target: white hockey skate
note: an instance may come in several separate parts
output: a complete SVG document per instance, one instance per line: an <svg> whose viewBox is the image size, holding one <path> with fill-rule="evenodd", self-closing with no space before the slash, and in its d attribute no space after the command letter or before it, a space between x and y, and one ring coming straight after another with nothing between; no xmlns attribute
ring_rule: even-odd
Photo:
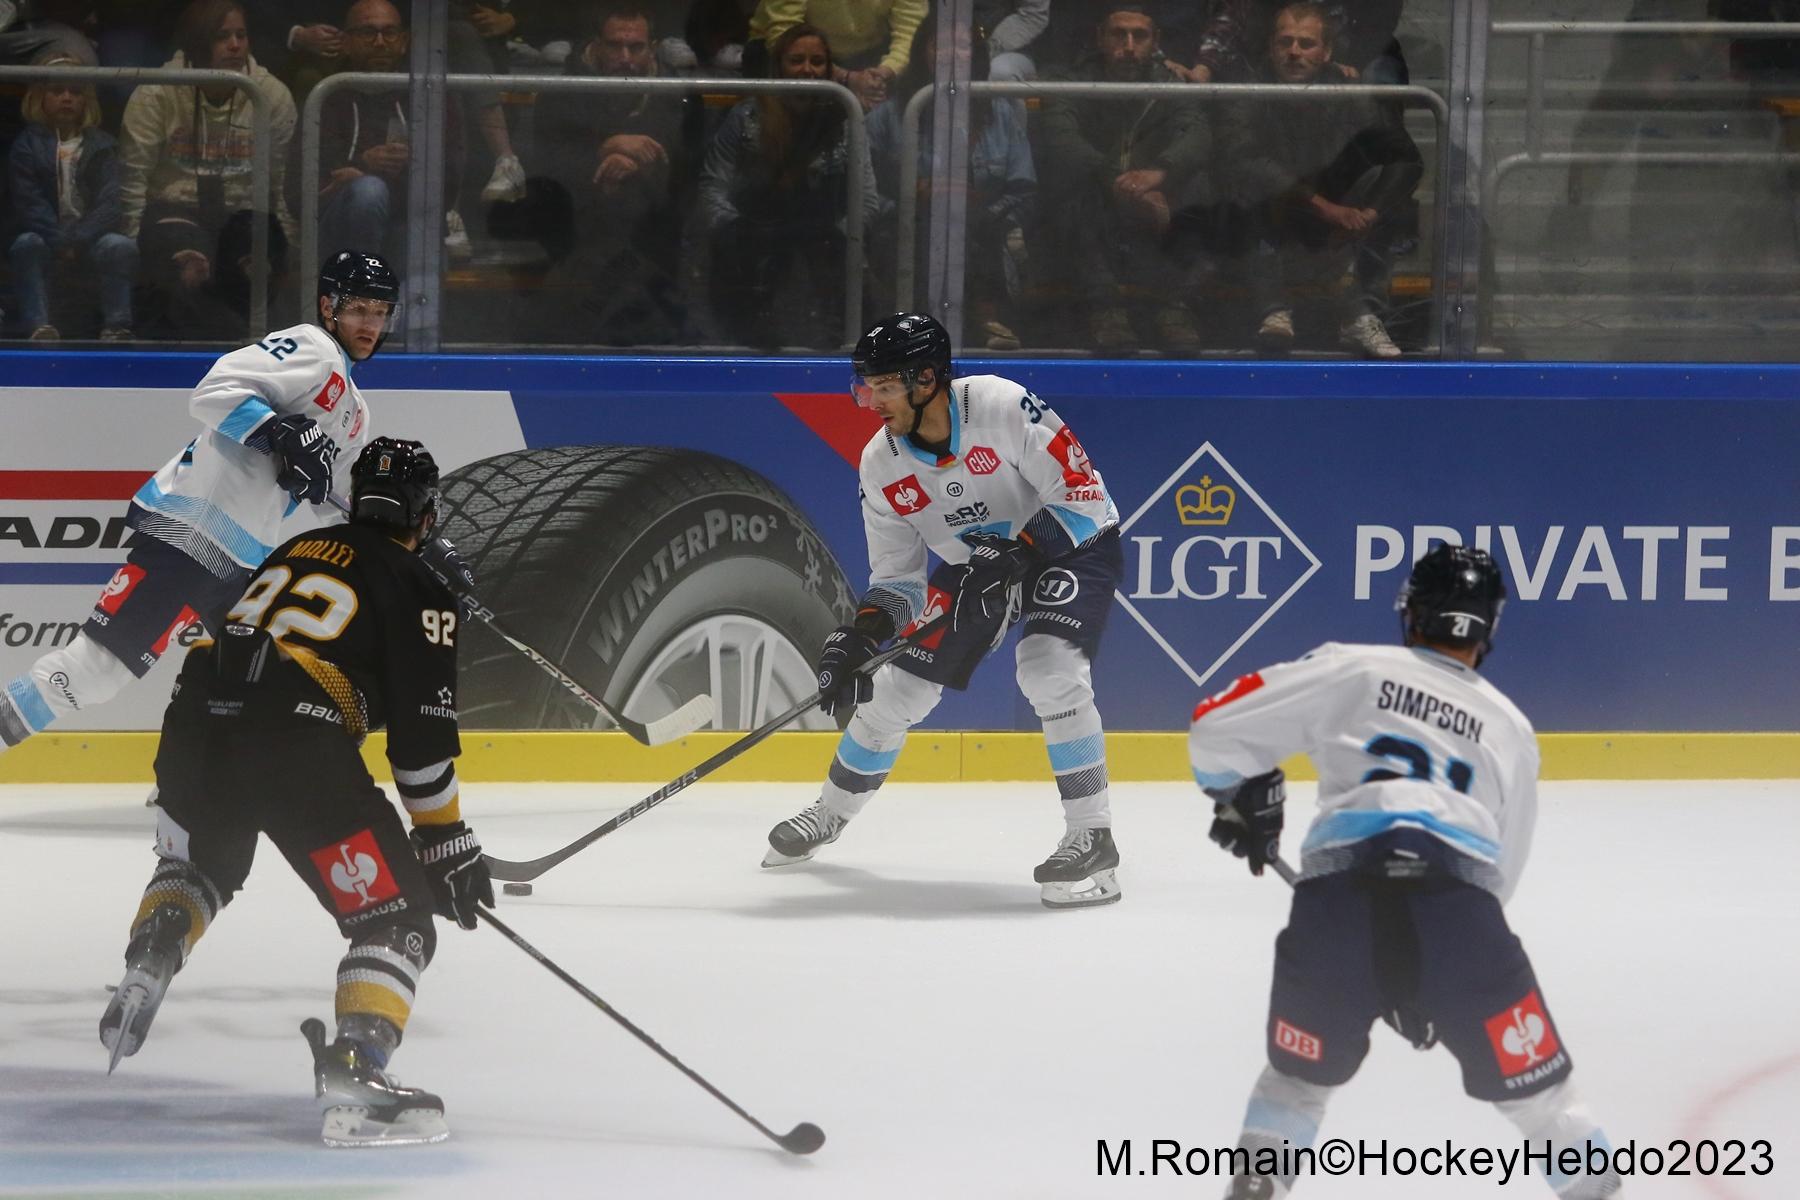
<svg viewBox="0 0 1800 1200"><path fill-rule="evenodd" d="M401 1087L376 1066L357 1042L343 1038L327 1045L324 1022L311 1017L300 1026L314 1056L315 1091L322 1105L322 1141L331 1148L360 1148L440 1143L449 1137L441 1098L419 1089Z"/></svg>
<svg viewBox="0 0 1800 1200"><path fill-rule="evenodd" d="M99 1040L111 1053L108 1071L111 1075L123 1058L135 1054L144 1042L173 975L180 969L183 960L182 943L191 927L190 913L175 905L162 905L155 909L129 943L126 953L126 971L99 1022Z"/></svg>
<svg viewBox="0 0 1800 1200"><path fill-rule="evenodd" d="M768 835L770 847L761 864L764 868L791 865L811 859L819 848L836 841L848 820L831 811L822 801L817 801L800 813L776 825Z"/></svg>
<svg viewBox="0 0 1800 1200"><path fill-rule="evenodd" d="M1122 892L1117 882L1116 872L1120 859L1109 828L1075 830L1066 833L1054 852L1034 870L1034 878L1041 886L1041 900L1045 907L1053 909L1088 907L1112 903L1122 899Z"/></svg>

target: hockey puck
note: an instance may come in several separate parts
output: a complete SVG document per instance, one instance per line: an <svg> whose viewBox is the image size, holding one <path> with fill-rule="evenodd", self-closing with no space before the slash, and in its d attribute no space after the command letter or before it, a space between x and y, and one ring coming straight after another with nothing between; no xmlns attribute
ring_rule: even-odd
<svg viewBox="0 0 1800 1200"><path fill-rule="evenodd" d="M510 882L503 884L503 894L518 896L530 896L533 891L533 885L529 883Z"/></svg>

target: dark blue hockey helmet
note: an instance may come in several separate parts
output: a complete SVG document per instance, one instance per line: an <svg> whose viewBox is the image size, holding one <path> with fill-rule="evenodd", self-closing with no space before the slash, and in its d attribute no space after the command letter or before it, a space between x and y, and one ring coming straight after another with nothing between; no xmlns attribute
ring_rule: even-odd
<svg viewBox="0 0 1800 1200"><path fill-rule="evenodd" d="M1481 549L1445 543L1437 545L1417 560L1397 599L1404 641L1409 645L1424 643L1478 649L1477 663L1491 650L1507 595L1504 577L1489 552Z"/></svg>
<svg viewBox="0 0 1800 1200"><path fill-rule="evenodd" d="M855 378L852 390L859 404L867 406L867 380L898 374L909 389L917 382L920 370L927 367L935 368L938 386L946 385L951 377L951 340L945 327L928 313L894 313L875 323L861 336L853 350L852 361Z"/></svg>
<svg viewBox="0 0 1800 1200"><path fill-rule="evenodd" d="M427 516L436 517L439 495L439 471L431 455L420 442L379 436L363 448L352 468L351 520L355 522L379 525L393 530L408 531L418 529Z"/></svg>
<svg viewBox="0 0 1800 1200"><path fill-rule="evenodd" d="M346 303L353 298L364 298L386 303L389 307L382 331L370 354L379 350L401 319L401 289L397 275L380 255L343 249L331 257L320 269L317 295L330 301L330 313L334 322ZM335 331L328 329L334 338L342 342Z"/></svg>

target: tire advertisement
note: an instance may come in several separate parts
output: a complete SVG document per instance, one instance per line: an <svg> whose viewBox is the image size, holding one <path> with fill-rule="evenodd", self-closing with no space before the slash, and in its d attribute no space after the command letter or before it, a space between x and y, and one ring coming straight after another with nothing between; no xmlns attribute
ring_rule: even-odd
<svg viewBox="0 0 1800 1200"><path fill-rule="evenodd" d="M1256 666L1302 654L1323 641L1394 641L1393 599L1413 556L1437 539L1481 544L1498 559L1513 592L1487 672L1548 730L1789 730L1800 700L1800 372L1785 368L1057 362L1014 360L995 364L1074 425L1119 506L1126 568L1095 675L1100 706L1110 729L1181 729L1196 700ZM843 362L392 357L359 370L377 432L424 440L444 468L444 523L475 569L483 597L509 629L639 720L654 719L702 692L714 696L720 728L748 728L813 690L812 658L826 633L849 616L868 575L853 464L875 421L847 398ZM0 397L10 434L0 448L0 669L9 678L74 633L125 554L124 501L194 430L185 393L212 361L205 356L97 354L72 359L0 353ZM521 656L482 629L463 646L461 707L467 728L588 728L594 717ZM1004 648L963 693L947 693L927 727L1035 729ZM113 703L58 728L155 729L178 654Z"/></svg>

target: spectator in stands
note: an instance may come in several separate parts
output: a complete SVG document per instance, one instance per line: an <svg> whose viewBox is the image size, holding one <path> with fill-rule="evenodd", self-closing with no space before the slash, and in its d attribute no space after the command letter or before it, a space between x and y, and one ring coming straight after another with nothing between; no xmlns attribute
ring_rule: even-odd
<svg viewBox="0 0 1800 1200"><path fill-rule="evenodd" d="M338 69L344 58L345 47L341 22L343 7L341 0L246 0L247 21L254 33L254 48L258 60L287 85L299 105L305 97L320 79Z"/></svg>
<svg viewBox="0 0 1800 1200"><path fill-rule="evenodd" d="M510 60L504 48L520 28L521 16L507 5L482 3L477 0L458 0L450 6L451 19L447 28L447 60L451 73L491 75L509 73ZM499 91L468 92L477 135L494 161L491 176L480 192L481 202L490 204L523 200L526 195L526 174L514 147ZM451 220L451 237L460 241L467 240L460 217Z"/></svg>
<svg viewBox="0 0 1800 1200"><path fill-rule="evenodd" d="M1033 46L1047 28L1050 20L1050 0L976 0L974 7L976 29L985 42L990 62L985 75L972 77L1003 81L1033 80L1038 76L1038 65L1033 57Z"/></svg>
<svg viewBox="0 0 1800 1200"><path fill-rule="evenodd" d="M929 0L761 0L750 20L751 43L763 42L773 57L776 42L784 33L803 22L817 29L833 48L832 78L857 94L866 112L885 99L890 85L908 65L915 32L928 12ZM747 63L746 74L761 73Z"/></svg>
<svg viewBox="0 0 1800 1200"><path fill-rule="evenodd" d="M1048 227L1053 243L1062 249L1085 295L1093 344L1103 351L1124 351L1139 344L1128 302L1134 292L1148 298L1159 343L1171 351L1192 352L1200 344L1192 313L1177 297L1178 280L1165 244L1173 212L1197 186L1211 150L1210 124L1194 101L1177 95L1143 100L1098 102L1080 97L1047 97L1040 115L1037 163L1042 176L1057 182ZM1065 79L1123 82L1178 82L1157 60L1158 28L1146 5L1114 2L1096 27L1094 53Z"/></svg>
<svg viewBox="0 0 1800 1200"><path fill-rule="evenodd" d="M1015 350L1021 343L1005 310L1009 295L1018 291L1018 269L1015 263L1036 200L1037 182L1022 107L1017 101L976 98L971 102L968 138L967 223L965 297L971 344L984 344L990 350ZM867 123L871 155L885 210L898 202L903 108L915 91L931 82L938 49L935 13L920 24L908 67L891 96L868 114ZM930 109L923 113L918 163L915 246L921 258L928 244L929 207L932 184L933 137ZM988 43L984 37L964 35L972 79L986 78L989 71Z"/></svg>
<svg viewBox="0 0 1800 1200"><path fill-rule="evenodd" d="M233 87L201 87L159 84L139 86L128 102L123 119L123 232L137 240L148 280L165 301L187 298L210 278L219 234L231 214L255 205L252 165L253 105L244 91ZM290 244L296 232L285 198L284 173L297 115L289 89L252 58L244 10L239 0L192 0L183 12L177 35L178 48L166 66L176 69L190 64L246 74L267 99L272 110L269 152L272 204Z"/></svg>
<svg viewBox="0 0 1800 1200"><path fill-rule="evenodd" d="M710 144L702 170L700 196L712 252L711 276L715 314L735 340L758 346L776 345L783 331L776 296L798 267L807 273L810 290L798 306L802 317L797 334L813 345L836 346L843 323L844 235L850 172L860 172L864 189L862 216L866 227L876 214L880 201L869 159L853 161L844 108L831 96L764 96L748 98L730 111ZM813 26L800 23L780 34L772 48L776 78L825 80L831 78L834 63L827 35Z"/></svg>
<svg viewBox="0 0 1800 1200"><path fill-rule="evenodd" d="M1178 57L1192 66L1173 65L1177 73L1192 82L1246 82L1263 76L1265 50L1277 12L1285 6L1286 0L1216 0L1200 28L1190 56L1188 46L1180 46ZM1348 78L1371 84L1403 84L1409 81L1407 66L1395 34L1405 0L1330 0L1322 4L1327 23L1336 31L1336 66Z"/></svg>
<svg viewBox="0 0 1800 1200"><path fill-rule="evenodd" d="M213 255L214 269L208 280L177 308L165 314L152 336L190 341L242 343L247 335L260 338L262 332L249 327L253 281L253 236L256 213L241 209L226 220ZM268 250L267 303L271 324L280 327L290 322L288 318L276 315L290 296L289 245L279 222L271 215L265 217Z"/></svg>
<svg viewBox="0 0 1800 1200"><path fill-rule="evenodd" d="M343 88L330 93L320 111L320 233L326 254L346 247L386 255L396 250L407 208L412 127L409 93L400 90ZM343 16L341 37L346 68L354 72L394 72L403 70L409 50L408 33L401 11L388 0L356 0ZM445 193L448 210L460 183L463 145L459 107L454 94L447 97Z"/></svg>
<svg viewBox="0 0 1800 1200"><path fill-rule="evenodd" d="M9 253L23 324L34 341L56 340L61 335L50 319L49 288L52 264L66 269L81 261L98 279L102 313L101 340L119 341L131 338L131 286L138 259L137 244L115 231L121 219L119 156L114 138L99 128L100 108L94 86L80 83L40 82L28 86L21 111L27 124L11 146L8 175L13 228L18 230ZM44 65L79 65L75 58L54 52Z"/></svg>
<svg viewBox="0 0 1800 1200"><path fill-rule="evenodd" d="M693 0L686 19L683 40L695 57L702 72L735 75L743 73L751 18L757 6L756 0ZM766 52L754 57L766 67Z"/></svg>
<svg viewBox="0 0 1800 1200"><path fill-rule="evenodd" d="M1375 101L1348 97L1318 102L1245 100L1233 106L1221 135L1238 202L1249 215L1255 238L1251 278L1262 320L1256 338L1266 350L1284 350L1294 342L1293 306L1295 289L1307 285L1336 290L1358 252L1381 253L1385 248L1384 223L1403 210L1423 174L1420 152L1396 120ZM1322 4L1287 3L1277 14L1267 49L1264 81L1325 88L1351 78L1332 62L1333 32ZM1363 285L1343 293L1340 339L1373 357L1392 358L1401 354L1372 308Z"/></svg>
<svg viewBox="0 0 1800 1200"><path fill-rule="evenodd" d="M685 315L678 279L682 229L695 172L688 133L698 134L698 98L672 93L616 93L562 92L541 95L537 111L539 143L554 166L552 176L570 200L574 251L550 282L576 282L582 296L576 305L556 303L542 324L563 331L562 341L618 345L671 344L681 337ZM651 78L663 75L652 12L636 0L614 0L589 12L589 34L567 61L564 74L575 77Z"/></svg>
<svg viewBox="0 0 1800 1200"><path fill-rule="evenodd" d="M97 63L94 47L80 32L66 24L40 16L41 5L33 0L0 0L0 65L26 65L52 56L69 58L80 65L91 66Z"/></svg>

